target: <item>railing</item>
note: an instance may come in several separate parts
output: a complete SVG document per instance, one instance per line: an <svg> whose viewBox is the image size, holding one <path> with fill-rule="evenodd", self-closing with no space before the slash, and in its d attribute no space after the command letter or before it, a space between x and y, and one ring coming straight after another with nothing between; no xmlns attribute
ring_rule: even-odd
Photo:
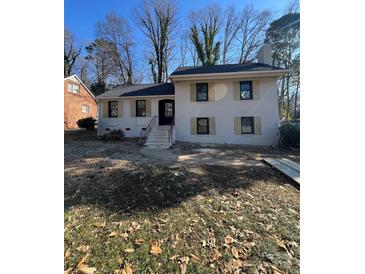
<svg viewBox="0 0 365 274"><path fill-rule="evenodd" d="M172 144L173 143L172 136L173 138L172 134L173 136L173 131L175 123L175 117L173 117L172 122L169 128L168 135L169 142Z"/></svg>
<svg viewBox="0 0 365 274"><path fill-rule="evenodd" d="M140 144L143 146L145 143L148 137L148 136L152 129L155 125L157 121L157 116L153 116L149 122L145 130L140 132Z"/></svg>

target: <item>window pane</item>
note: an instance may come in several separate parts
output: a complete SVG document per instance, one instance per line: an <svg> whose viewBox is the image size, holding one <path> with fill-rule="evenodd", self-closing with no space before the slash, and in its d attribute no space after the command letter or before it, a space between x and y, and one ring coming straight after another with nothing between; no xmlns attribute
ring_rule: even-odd
<svg viewBox="0 0 365 274"><path fill-rule="evenodd" d="M72 83L68 83L68 92L72 92L73 88Z"/></svg>
<svg viewBox="0 0 365 274"><path fill-rule="evenodd" d="M197 118L197 133L200 134L209 134L209 127L208 118Z"/></svg>
<svg viewBox="0 0 365 274"><path fill-rule="evenodd" d="M137 100L136 103L136 116L139 117L145 117L146 115L146 101L144 100Z"/></svg>
<svg viewBox="0 0 365 274"><path fill-rule="evenodd" d="M89 106L87 105L82 105L82 112L87 112L85 113L89 112Z"/></svg>
<svg viewBox="0 0 365 274"><path fill-rule="evenodd" d="M76 84L73 84L73 87L74 93L79 93L80 89L80 86Z"/></svg>
<svg viewBox="0 0 365 274"><path fill-rule="evenodd" d="M173 117L173 104L170 102L166 102L165 105L165 117Z"/></svg>
<svg viewBox="0 0 365 274"><path fill-rule="evenodd" d="M246 133L251 134L249 133L254 133L254 121L253 117L241 117L241 131L242 133Z"/></svg>
<svg viewBox="0 0 365 274"><path fill-rule="evenodd" d="M197 101L207 101L208 99L208 84L206 83L197 83Z"/></svg>
<svg viewBox="0 0 365 274"><path fill-rule="evenodd" d="M109 103L109 117L117 117L118 115L118 102L116 101L112 101L110 102Z"/></svg>
<svg viewBox="0 0 365 274"><path fill-rule="evenodd" d="M240 98L241 100L248 99L252 99L252 81L241 81L240 84Z"/></svg>

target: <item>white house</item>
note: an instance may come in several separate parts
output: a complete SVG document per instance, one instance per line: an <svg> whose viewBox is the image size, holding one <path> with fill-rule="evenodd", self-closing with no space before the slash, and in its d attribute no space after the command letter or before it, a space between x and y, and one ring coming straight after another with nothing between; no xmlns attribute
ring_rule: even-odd
<svg viewBox="0 0 365 274"><path fill-rule="evenodd" d="M98 136L114 129L122 129L127 137L145 137L147 147L169 147L176 141L208 143L220 143L262 145L272 145L278 142L278 129L279 117L277 96L278 92L277 79L288 71L272 65L270 48L265 45L258 53L258 63L202 66L198 67L181 67L175 70L170 76L171 83L157 84L146 84L116 87L97 97L99 107Z"/></svg>

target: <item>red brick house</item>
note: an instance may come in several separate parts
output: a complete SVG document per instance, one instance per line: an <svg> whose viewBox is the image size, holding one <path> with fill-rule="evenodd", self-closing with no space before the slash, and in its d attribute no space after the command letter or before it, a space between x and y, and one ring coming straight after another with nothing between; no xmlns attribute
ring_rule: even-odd
<svg viewBox="0 0 365 274"><path fill-rule="evenodd" d="M97 114L98 112L97 108L97 104L94 96L86 86L79 78L76 74L63 79L64 81L64 128L66 129L77 128L77 121L82 118L91 117L97 118Z"/></svg>

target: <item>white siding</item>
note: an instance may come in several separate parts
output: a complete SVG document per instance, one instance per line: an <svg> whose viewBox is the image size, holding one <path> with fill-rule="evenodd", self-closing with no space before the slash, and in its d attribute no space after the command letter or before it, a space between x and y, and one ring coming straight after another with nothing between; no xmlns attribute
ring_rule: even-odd
<svg viewBox="0 0 365 274"><path fill-rule="evenodd" d="M101 102L102 100L99 101L99 110L98 131L98 135L102 135L107 132L105 129L108 128L111 130L116 129L122 129L124 132L126 137L139 137L142 129L146 127L153 116L158 116L158 101L165 99L174 99L170 96L168 97L160 97L151 99L151 117L130 117L130 99L123 99L123 117L119 118L105 118L102 116L103 112L103 105ZM133 99L142 100L147 99L144 97L138 97ZM114 99L110 99L110 101L119 101ZM129 131L125 130L130 127Z"/></svg>
<svg viewBox="0 0 365 274"><path fill-rule="evenodd" d="M179 82L175 83L175 114L176 136L176 141L210 143L225 143L240 144L263 145L272 145L278 143L278 128L279 119L277 95L277 85L276 78L259 78L260 100L236 101L233 100L233 80L215 80L215 102L190 102L190 82ZM261 117L262 131L262 135L235 135L234 128L234 117L241 117L244 116L257 116ZM216 135L191 135L191 117L215 117L215 121Z"/></svg>

